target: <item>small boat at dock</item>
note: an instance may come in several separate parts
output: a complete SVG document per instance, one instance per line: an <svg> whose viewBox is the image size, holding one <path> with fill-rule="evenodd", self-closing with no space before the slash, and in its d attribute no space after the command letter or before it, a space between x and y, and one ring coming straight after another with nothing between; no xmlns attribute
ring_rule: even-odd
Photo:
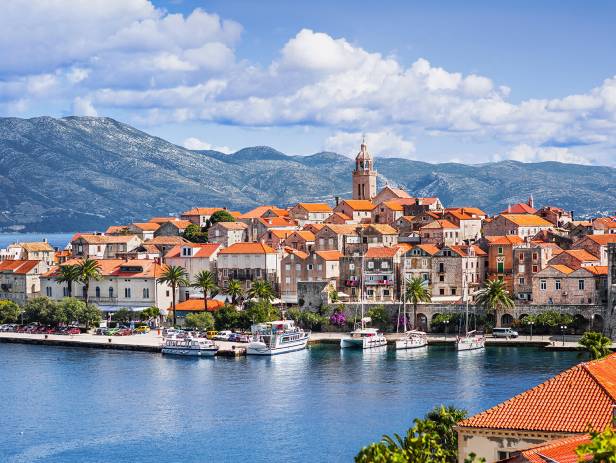
<svg viewBox="0 0 616 463"><path fill-rule="evenodd" d="M456 348L458 351L462 351L479 349L483 349L485 346L485 336L480 332L474 331L470 331L465 336L456 338Z"/></svg>
<svg viewBox="0 0 616 463"><path fill-rule="evenodd" d="M161 353L171 355L192 356L203 357L212 357L218 352L219 348L210 340L202 338L188 337L183 338L171 337L164 340Z"/></svg>
<svg viewBox="0 0 616 463"><path fill-rule="evenodd" d="M340 348L351 348L368 349L386 346L387 342L385 336L375 328L368 328L362 325L363 326L351 332L348 337L345 337L340 340Z"/></svg>
<svg viewBox="0 0 616 463"><path fill-rule="evenodd" d="M310 335L310 331L306 331L296 326L293 320L282 320L252 325L251 330L252 334L251 339L246 349L246 355L257 355L268 356L291 352L306 349Z"/></svg>
<svg viewBox="0 0 616 463"><path fill-rule="evenodd" d="M410 330L405 332L401 338L395 342L395 349L397 350L419 348L424 347L428 345L427 334L422 331Z"/></svg>

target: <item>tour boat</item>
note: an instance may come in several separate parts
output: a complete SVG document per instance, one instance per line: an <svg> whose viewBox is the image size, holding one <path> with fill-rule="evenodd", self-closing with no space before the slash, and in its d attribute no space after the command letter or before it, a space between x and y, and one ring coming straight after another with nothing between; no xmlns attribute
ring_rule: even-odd
<svg viewBox="0 0 616 463"><path fill-rule="evenodd" d="M340 344L340 348L353 348L368 349L386 346L387 342L385 336L375 328L369 328L365 327L366 321L370 321L370 317L362 318L362 326L359 328L351 332L349 336L341 339Z"/></svg>
<svg viewBox="0 0 616 463"><path fill-rule="evenodd" d="M481 349L485 347L485 337L482 333L475 331L470 331L463 337L458 337L456 340L456 347L458 351L463 351L470 350Z"/></svg>
<svg viewBox="0 0 616 463"><path fill-rule="evenodd" d="M216 354L219 349L213 342L207 339L189 337L183 338L171 337L165 339L162 348L162 353L164 354L188 356L209 357L216 355Z"/></svg>
<svg viewBox="0 0 616 463"><path fill-rule="evenodd" d="M402 338L401 338L395 342L395 350L408 349L419 348L427 346L428 342L426 333L422 331L413 330L409 330L404 333Z"/></svg>
<svg viewBox="0 0 616 463"><path fill-rule="evenodd" d="M253 325L251 328L252 335L246 351L246 355L258 355L269 356L301 350L306 348L311 333L295 326L294 320L281 320Z"/></svg>

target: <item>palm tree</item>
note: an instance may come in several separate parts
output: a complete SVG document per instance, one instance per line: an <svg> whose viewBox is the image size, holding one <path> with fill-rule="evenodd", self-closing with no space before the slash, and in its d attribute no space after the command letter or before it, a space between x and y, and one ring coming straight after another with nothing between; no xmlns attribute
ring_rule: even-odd
<svg viewBox="0 0 616 463"><path fill-rule="evenodd" d="M203 292L204 304L204 308L207 312L207 306L208 294L219 289L216 284L216 279L213 273L206 270L202 270L196 274L195 279L192 286L196 288L201 288Z"/></svg>
<svg viewBox="0 0 616 463"><path fill-rule="evenodd" d="M500 279L486 281L484 287L477 292L476 299L476 303L488 312L494 312L497 327L499 324L498 310L502 309L514 309L514 303L505 287L504 281Z"/></svg>
<svg viewBox="0 0 616 463"><path fill-rule="evenodd" d="M54 279L59 283L67 283L67 293L68 297L72 297L72 288L73 282L77 281L79 277L78 272L77 265L64 265L59 267L59 272Z"/></svg>
<svg viewBox="0 0 616 463"><path fill-rule="evenodd" d="M262 280L257 280L252 283L251 287L248 292L248 296L251 298L255 298L260 300L264 300L270 303L274 300L274 292L272 287L268 281Z"/></svg>
<svg viewBox="0 0 616 463"><path fill-rule="evenodd" d="M612 343L611 339L603 335L602 333L589 331L584 334L578 343L588 351L593 360L605 357L611 353L611 349Z"/></svg>
<svg viewBox="0 0 616 463"><path fill-rule="evenodd" d="M426 281L419 277L413 277L406 280L404 297L407 302L413 304L413 318L412 327L414 330L417 320L417 307L418 303L427 303L431 302L431 294Z"/></svg>
<svg viewBox="0 0 616 463"><path fill-rule="evenodd" d="M241 299L243 295L243 291L242 287L241 282L237 280L232 279L227 283L226 293L231 296L233 304L237 304L237 301Z"/></svg>
<svg viewBox="0 0 616 463"><path fill-rule="evenodd" d="M165 283L172 288L172 299L173 321L173 325L176 326L176 291L179 286L189 286L190 284L187 272L182 266L174 266L164 265L163 272L157 280L160 283Z"/></svg>
<svg viewBox="0 0 616 463"><path fill-rule="evenodd" d="M91 279L92 280L99 280L102 278L101 271L101 267L98 261L90 258L82 259L75 265L78 278L76 280L84 284L84 302L88 305L88 292Z"/></svg>

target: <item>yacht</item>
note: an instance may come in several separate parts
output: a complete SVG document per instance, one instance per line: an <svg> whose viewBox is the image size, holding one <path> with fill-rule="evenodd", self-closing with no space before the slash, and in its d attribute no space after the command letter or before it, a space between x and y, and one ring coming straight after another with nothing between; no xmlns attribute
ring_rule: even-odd
<svg viewBox="0 0 616 463"><path fill-rule="evenodd" d="M251 328L252 335L246 351L247 355L258 355L269 356L301 350L306 348L310 335L310 331L306 331L296 326L293 320L281 320L253 325Z"/></svg>
<svg viewBox="0 0 616 463"><path fill-rule="evenodd" d="M215 356L219 349L212 341L202 338L189 337L183 338L172 337L164 339L162 350L163 354L188 356L209 357Z"/></svg>
<svg viewBox="0 0 616 463"><path fill-rule="evenodd" d="M365 325L371 321L370 317L365 317L361 319L361 325L349 334L349 336L341 339L340 344L340 348L353 348L368 349L386 346L387 341L384 335L375 328L369 328Z"/></svg>
<svg viewBox="0 0 616 463"><path fill-rule="evenodd" d="M470 331L463 337L458 337L456 340L456 349L459 351L473 350L477 349L481 349L485 347L485 337L482 332L474 331Z"/></svg>
<svg viewBox="0 0 616 463"><path fill-rule="evenodd" d="M408 349L419 348L424 347L428 345L427 335L424 331L410 330L403 333L403 335L400 339L395 342L395 350Z"/></svg>

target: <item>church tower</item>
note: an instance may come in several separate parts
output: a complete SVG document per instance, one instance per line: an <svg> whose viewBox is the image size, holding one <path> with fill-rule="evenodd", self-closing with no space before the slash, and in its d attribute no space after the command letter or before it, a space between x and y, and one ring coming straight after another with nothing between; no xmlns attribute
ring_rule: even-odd
<svg viewBox="0 0 616 463"><path fill-rule="evenodd" d="M364 139L361 145L360 151L357 155L355 169L353 172L353 199L360 200L371 200L377 195L376 186L377 172L373 167L373 161L372 157L368 151Z"/></svg>

